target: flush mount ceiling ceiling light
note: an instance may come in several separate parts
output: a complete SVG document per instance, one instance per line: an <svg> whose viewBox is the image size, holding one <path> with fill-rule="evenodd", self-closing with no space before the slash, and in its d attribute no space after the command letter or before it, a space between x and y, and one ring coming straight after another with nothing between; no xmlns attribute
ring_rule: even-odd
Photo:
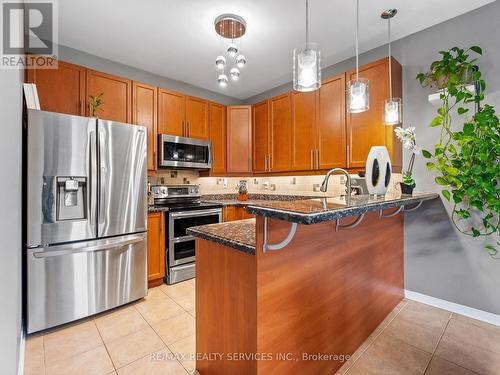
<svg viewBox="0 0 500 375"><path fill-rule="evenodd" d="M359 78L359 0L357 0L356 3L356 70L356 79L348 81L346 95L347 111L350 113L359 113L367 111L369 108L369 81L363 78Z"/></svg>
<svg viewBox="0 0 500 375"><path fill-rule="evenodd" d="M216 18L214 24L216 33L220 36L222 40L227 39L231 41L220 55L216 59L216 66L219 71L218 80L219 86L226 87L229 81L225 72L226 67L228 67L232 81L238 81L240 74L240 69L246 65L246 57L242 55L238 46L235 42L236 39L240 39L239 43L241 48L241 37L245 34L247 26L245 20L240 16L233 14L222 14ZM231 63L237 65L232 67L227 66Z"/></svg>
<svg viewBox="0 0 500 375"><path fill-rule="evenodd" d="M306 0L305 9L305 44L304 49L294 49L293 54L293 90L301 92L309 92L319 89L321 85L321 64L320 57L321 55L318 43L310 43L308 39L308 0Z"/></svg>
<svg viewBox="0 0 500 375"><path fill-rule="evenodd" d="M402 102L401 98L392 98L392 69L391 46L391 20L397 13L397 9L388 9L381 14L381 18L388 21L388 47L389 69L389 84L390 94L389 99L386 99L384 103L384 123L387 125L396 125L402 123Z"/></svg>

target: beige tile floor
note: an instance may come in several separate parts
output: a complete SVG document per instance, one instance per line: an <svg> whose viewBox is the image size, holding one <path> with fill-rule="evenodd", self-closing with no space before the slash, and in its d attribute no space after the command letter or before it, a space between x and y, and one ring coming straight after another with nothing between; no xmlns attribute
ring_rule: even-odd
<svg viewBox="0 0 500 375"><path fill-rule="evenodd" d="M93 375L115 374L120 375L186 375L194 371L195 363L188 355L195 352L194 279L171 286L164 285L149 290L149 295L143 300L79 322L28 337L26 344L25 374L34 375L80 374ZM337 373L338 375L378 374L477 375L500 375L500 328L443 310L415 302L403 300Z"/></svg>

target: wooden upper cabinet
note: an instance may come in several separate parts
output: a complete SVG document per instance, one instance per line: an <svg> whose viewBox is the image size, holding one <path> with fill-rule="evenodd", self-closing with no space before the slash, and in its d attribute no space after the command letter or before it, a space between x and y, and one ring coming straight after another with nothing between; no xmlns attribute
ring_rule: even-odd
<svg viewBox="0 0 500 375"><path fill-rule="evenodd" d="M316 158L318 152L316 139L317 103L317 91L312 92L303 92L305 93L295 92L291 92L292 110L292 170L311 170L317 168Z"/></svg>
<svg viewBox="0 0 500 375"><path fill-rule="evenodd" d="M360 67L359 74L360 78L368 78L370 86L370 107L368 111L354 114L347 113L348 151L348 167L352 168L365 167L366 159L371 147L374 146L384 145L388 147L391 160L395 166L400 165L400 151L397 150L399 146L393 144L393 127L384 125L383 118L384 101L389 98L389 88L388 59L385 58ZM393 70L393 83L397 88L394 92L394 94L401 92L401 66L393 59L393 67L400 68ZM355 79L356 74L355 70L347 73L347 79Z"/></svg>
<svg viewBox="0 0 500 375"><path fill-rule="evenodd" d="M132 81L119 77L98 71L92 70L87 70L87 84L86 88L87 110L87 115L90 115L90 95L95 96L103 92L102 100L103 104L96 112L96 117L106 120L109 120L126 123L131 123L131 107Z"/></svg>
<svg viewBox="0 0 500 375"><path fill-rule="evenodd" d="M253 172L268 172L270 167L269 161L270 157L270 147L269 110L269 100L264 101L256 104L252 107L253 133Z"/></svg>
<svg viewBox="0 0 500 375"><path fill-rule="evenodd" d="M185 109L186 105L185 96L181 94L169 91L163 89L159 89L158 98L158 133L180 136L184 136L185 132Z"/></svg>
<svg viewBox="0 0 500 375"><path fill-rule="evenodd" d="M163 212L148 213L147 226L147 258L148 280L150 286L160 285L165 274L165 228Z"/></svg>
<svg viewBox="0 0 500 375"><path fill-rule="evenodd" d="M41 109L45 111L49 111L75 115L85 116L85 82L86 68L69 63L58 61L58 69L26 69L26 82L36 84Z"/></svg>
<svg viewBox="0 0 500 375"><path fill-rule="evenodd" d="M287 93L270 99L270 116L271 138L271 171L287 171L291 170L292 164L292 141L291 118L291 93Z"/></svg>
<svg viewBox="0 0 500 375"><path fill-rule="evenodd" d="M185 136L189 137L202 139L207 140L209 139L209 120L208 101L202 99L191 97L186 97L186 123Z"/></svg>
<svg viewBox="0 0 500 375"><path fill-rule="evenodd" d="M252 170L252 165L251 161L252 155L252 135L251 116L252 106L227 106L227 173L250 173Z"/></svg>
<svg viewBox="0 0 500 375"><path fill-rule="evenodd" d="M140 83L134 81L132 87L133 87L132 98L132 123L135 124L145 126L147 129L147 162L148 170L153 171L156 169L157 119L157 88L152 86Z"/></svg>
<svg viewBox="0 0 500 375"><path fill-rule="evenodd" d="M212 145L212 172L217 173L226 173L226 106L214 103L209 103L210 129L210 137Z"/></svg>
<svg viewBox="0 0 500 375"><path fill-rule="evenodd" d="M347 164L346 139L345 106L345 72L323 82L318 94L319 100L319 104L317 128L318 139L317 144L318 152L316 161L319 169L329 169L339 167L345 168Z"/></svg>

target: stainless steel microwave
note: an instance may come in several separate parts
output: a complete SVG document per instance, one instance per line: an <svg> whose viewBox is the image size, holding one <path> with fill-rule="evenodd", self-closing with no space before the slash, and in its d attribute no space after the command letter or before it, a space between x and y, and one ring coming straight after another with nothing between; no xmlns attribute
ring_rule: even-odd
<svg viewBox="0 0 500 375"><path fill-rule="evenodd" d="M162 167L179 168L202 169L210 169L212 165L211 142L199 139L174 136L160 133L158 146L159 148L159 166Z"/></svg>

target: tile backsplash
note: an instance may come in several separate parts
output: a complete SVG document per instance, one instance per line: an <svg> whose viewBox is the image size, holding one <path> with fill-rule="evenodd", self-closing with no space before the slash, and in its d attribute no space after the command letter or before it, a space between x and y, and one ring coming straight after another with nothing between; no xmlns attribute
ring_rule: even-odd
<svg viewBox="0 0 500 375"><path fill-rule="evenodd" d="M225 194L236 193L238 189L237 186L240 180L246 180L249 193L280 194L320 196L325 194L319 191L319 187L323 181L324 175L297 176L241 177L200 177L197 171L179 170L180 171L160 170L155 176L149 177L149 181L153 184L200 184L202 194ZM342 195L345 188L343 182L344 177L340 175L331 175L329 182L328 193L332 195ZM392 176L389 188L389 192L399 189L398 183L401 181L401 174L394 173Z"/></svg>

